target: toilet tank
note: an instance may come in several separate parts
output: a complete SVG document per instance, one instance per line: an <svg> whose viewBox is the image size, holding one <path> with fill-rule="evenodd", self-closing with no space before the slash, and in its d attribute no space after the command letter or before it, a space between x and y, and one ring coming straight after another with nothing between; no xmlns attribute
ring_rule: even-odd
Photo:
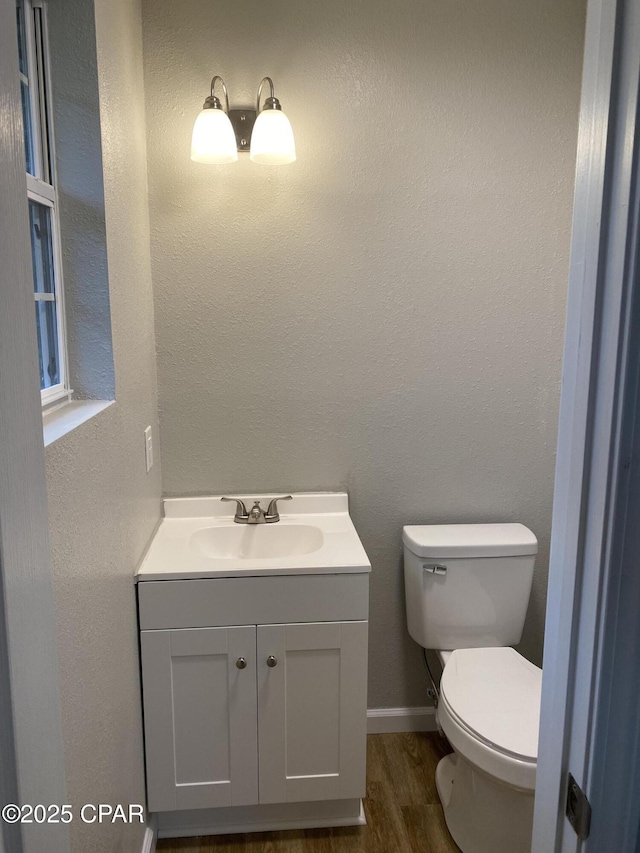
<svg viewBox="0 0 640 853"><path fill-rule="evenodd" d="M530 595L537 544L536 536L523 525L515 523L495 524L413 525L403 527L405 592L408 629L413 639L425 648L447 650L451 649L515 645L520 641Z"/></svg>

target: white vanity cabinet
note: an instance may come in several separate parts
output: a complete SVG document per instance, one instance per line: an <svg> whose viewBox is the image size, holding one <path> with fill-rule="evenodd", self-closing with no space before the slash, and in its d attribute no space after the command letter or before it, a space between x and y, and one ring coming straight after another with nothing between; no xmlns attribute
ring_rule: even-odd
<svg viewBox="0 0 640 853"><path fill-rule="evenodd" d="M365 795L367 621L259 625L257 632L259 803L297 802L360 797Z"/></svg>
<svg viewBox="0 0 640 853"><path fill-rule="evenodd" d="M258 802L257 707L255 627L243 626L150 631L141 631L148 809L156 811L253 804ZM246 662L246 669L237 669L236 661Z"/></svg>
<svg viewBox="0 0 640 853"><path fill-rule="evenodd" d="M152 812L222 808L228 818L229 807L261 806L361 799L365 790L368 573L332 574L148 581L138 583L148 805ZM259 813L254 810L252 820L259 822ZM233 826L242 829L241 816Z"/></svg>

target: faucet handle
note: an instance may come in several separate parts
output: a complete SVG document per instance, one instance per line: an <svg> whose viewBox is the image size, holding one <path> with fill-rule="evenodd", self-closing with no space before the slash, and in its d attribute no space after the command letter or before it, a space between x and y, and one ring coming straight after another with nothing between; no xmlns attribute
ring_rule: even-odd
<svg viewBox="0 0 640 853"><path fill-rule="evenodd" d="M265 521L273 523L279 521L280 517L277 506L277 502L283 500L291 500L293 499L291 495L277 497L271 500L268 506L265 516Z"/></svg>
<svg viewBox="0 0 640 853"><path fill-rule="evenodd" d="M249 516L246 506L242 500L235 498L225 497L221 497L221 501L230 502L235 502L237 505L236 513L234 517L234 521L239 522L243 522L247 520Z"/></svg>

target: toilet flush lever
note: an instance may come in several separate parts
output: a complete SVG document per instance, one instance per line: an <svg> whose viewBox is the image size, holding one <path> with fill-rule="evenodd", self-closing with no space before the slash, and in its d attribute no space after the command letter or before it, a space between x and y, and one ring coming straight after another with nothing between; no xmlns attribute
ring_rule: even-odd
<svg viewBox="0 0 640 853"><path fill-rule="evenodd" d="M439 564L423 564L424 571L433 574L441 575L445 575L447 571L447 567L443 565Z"/></svg>

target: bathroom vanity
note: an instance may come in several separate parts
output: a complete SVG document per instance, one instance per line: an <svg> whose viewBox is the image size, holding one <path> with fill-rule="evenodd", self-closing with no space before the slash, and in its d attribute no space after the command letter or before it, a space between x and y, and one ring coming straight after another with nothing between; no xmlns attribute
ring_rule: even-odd
<svg viewBox="0 0 640 853"><path fill-rule="evenodd" d="M137 575L144 714L148 809L158 814L161 837L364 823L360 799L365 793L367 650L369 562L350 519L346 494L296 494L277 524L235 525L228 506L215 497L165 500L165 515Z"/></svg>

